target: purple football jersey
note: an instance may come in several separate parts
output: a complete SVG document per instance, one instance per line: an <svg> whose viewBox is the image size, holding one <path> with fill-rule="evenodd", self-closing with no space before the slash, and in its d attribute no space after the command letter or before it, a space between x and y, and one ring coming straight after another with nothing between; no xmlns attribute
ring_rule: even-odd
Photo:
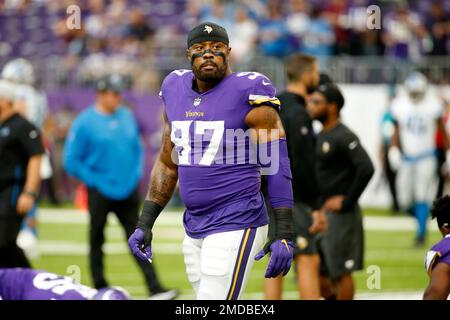
<svg viewBox="0 0 450 320"><path fill-rule="evenodd" d="M210 234L252 227L258 227L268 223L268 216L263 197L260 191L261 166L250 157L251 150L245 118L249 111L258 106L265 105L279 108L280 104L276 96L276 91L267 76L254 72L232 73L213 88L203 93L199 93L192 89L194 76L191 70L176 70L167 76L163 82L160 95L165 104L165 109L171 128L171 139L174 144L174 152L178 166L179 188L181 196L186 206L186 210L183 219L186 232L192 238L203 238Z"/></svg>
<svg viewBox="0 0 450 320"><path fill-rule="evenodd" d="M425 265L427 271L430 275L435 265L436 266L439 263L445 263L450 265L450 235L447 235L439 242L432 247L430 251L427 252L426 260Z"/></svg>
<svg viewBox="0 0 450 320"><path fill-rule="evenodd" d="M4 300L88 300L98 291L82 285L77 284L70 278L43 271L28 269L15 268L13 269L0 269L0 298Z"/></svg>

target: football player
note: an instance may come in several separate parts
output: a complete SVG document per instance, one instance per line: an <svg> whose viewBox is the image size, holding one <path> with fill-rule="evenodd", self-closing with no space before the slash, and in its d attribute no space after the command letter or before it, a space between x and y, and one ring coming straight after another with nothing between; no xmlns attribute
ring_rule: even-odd
<svg viewBox="0 0 450 320"><path fill-rule="evenodd" d="M123 289L119 287L107 287L97 290L74 282L72 278L51 273L44 271L22 268L15 268L11 269L0 269L0 300L131 300L130 295Z"/></svg>
<svg viewBox="0 0 450 320"><path fill-rule="evenodd" d="M227 31L219 25L207 22L197 26L190 31L187 40L187 55L193 70L177 70L169 74L163 82L160 95L165 104L163 140L159 156L152 170L147 198L136 230L128 241L133 254L145 260L151 259L152 228L156 219L169 200L178 180L180 193L186 206L183 220L186 233L183 245L183 250L187 274L198 299L239 299L245 287L254 258L259 260L270 251L271 255L265 276L274 277L289 272L293 256L292 206L293 200L290 165L284 131L278 113L280 104L274 87L266 76L253 72L232 72L229 63L230 49ZM262 169L268 173L268 190L270 203L274 210L276 233L258 254L267 237L268 214L260 188ZM258 161L252 161L251 156L255 146L259 148L258 155L264 154L260 150L270 150L269 162L260 157Z"/></svg>
<svg viewBox="0 0 450 320"><path fill-rule="evenodd" d="M437 164L435 134L437 130L443 132L444 146L448 151L448 140L442 120L443 110L442 104L434 93L427 88L427 80L425 76L417 71L406 78L404 86L407 94L402 93L393 101L392 112L396 125L390 148L388 152L389 160L393 168L398 170L397 175L397 188L399 205L406 211L411 208L418 222L418 226L415 243L418 247L425 243L426 227L430 205L436 193L437 181L436 176ZM448 167L448 162L443 165Z"/></svg>
<svg viewBox="0 0 450 320"><path fill-rule="evenodd" d="M448 195L436 200L433 204L431 211L432 218L436 218L438 227L443 237L443 239L432 247L428 252L426 257L425 266L430 278L430 281L428 286L424 293L423 299L428 300L446 300L450 293L450 196Z"/></svg>

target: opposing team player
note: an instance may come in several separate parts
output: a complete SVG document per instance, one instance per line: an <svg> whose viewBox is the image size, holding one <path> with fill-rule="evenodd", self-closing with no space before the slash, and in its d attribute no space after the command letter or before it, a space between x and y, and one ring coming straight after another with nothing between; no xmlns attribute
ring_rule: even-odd
<svg viewBox="0 0 450 320"><path fill-rule="evenodd" d="M450 293L450 195L443 196L435 201L431 210L431 214L433 218L436 218L438 227L443 237L443 239L432 247L430 251L428 251L426 258L425 266L430 278L430 282L424 294L423 298L426 300L446 300Z"/></svg>
<svg viewBox="0 0 450 320"><path fill-rule="evenodd" d="M437 129L443 133L445 149L448 149L448 140L442 120L443 110L442 104L434 93L427 86L427 79L423 74L416 72L407 77L405 84L406 93L401 91L399 95L393 102L392 112L396 125L388 157L393 167L398 169L397 176L397 188L399 205L405 210L412 210L418 222L418 228L416 238L416 245L423 245L425 241L426 227L430 205L436 193L437 182L436 171L437 162L435 136Z"/></svg>
<svg viewBox="0 0 450 320"><path fill-rule="evenodd" d="M177 70L168 75L162 85L161 96L165 105L165 123L161 151L152 171L148 193L137 229L128 242L133 253L142 259L150 259L152 255L151 249L152 229L154 222L169 200L178 180L180 192L186 206L183 220L186 232L183 247L187 274L198 299L239 299L244 289L254 258L258 260L270 251L271 255L265 277L276 277L289 271L293 255L292 209L293 201L290 166L284 132L278 113L280 102L275 96L275 89L267 77L253 72L233 73L228 63L231 50L226 30L220 26L212 23L202 23L190 31L187 42L187 55L193 70ZM268 177L268 190L270 203L275 212L276 234L258 254L267 237L268 214L260 188L262 166L271 173ZM257 142L260 149L271 149L270 163L261 159L257 162L251 161L252 141ZM251 127L250 140L239 135Z"/></svg>
<svg viewBox="0 0 450 320"><path fill-rule="evenodd" d="M0 300L131 300L130 295L123 289L119 287L107 287L97 290L74 282L72 278L51 273L44 271L22 268L16 268L12 269L0 269Z"/></svg>

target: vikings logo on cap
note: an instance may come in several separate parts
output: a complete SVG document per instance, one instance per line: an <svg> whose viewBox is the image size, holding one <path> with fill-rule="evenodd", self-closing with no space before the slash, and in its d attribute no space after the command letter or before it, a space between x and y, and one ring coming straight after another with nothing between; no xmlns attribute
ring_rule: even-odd
<svg viewBox="0 0 450 320"><path fill-rule="evenodd" d="M228 35L226 29L214 23L210 22L205 22L195 27L189 32L187 42L188 48L192 46L193 44L198 43L209 41L223 42L227 45L229 44L229 40Z"/></svg>
<svg viewBox="0 0 450 320"><path fill-rule="evenodd" d="M209 35L213 30L213 28L211 26L207 25L205 25L204 32L207 32Z"/></svg>

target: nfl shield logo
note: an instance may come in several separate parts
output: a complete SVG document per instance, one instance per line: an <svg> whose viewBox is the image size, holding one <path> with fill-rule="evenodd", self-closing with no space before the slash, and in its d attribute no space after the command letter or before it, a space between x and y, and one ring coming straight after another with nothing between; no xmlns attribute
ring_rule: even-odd
<svg viewBox="0 0 450 320"><path fill-rule="evenodd" d="M199 106L200 102L201 104L201 99L202 98L198 97L195 99L194 100L193 104L195 107Z"/></svg>

